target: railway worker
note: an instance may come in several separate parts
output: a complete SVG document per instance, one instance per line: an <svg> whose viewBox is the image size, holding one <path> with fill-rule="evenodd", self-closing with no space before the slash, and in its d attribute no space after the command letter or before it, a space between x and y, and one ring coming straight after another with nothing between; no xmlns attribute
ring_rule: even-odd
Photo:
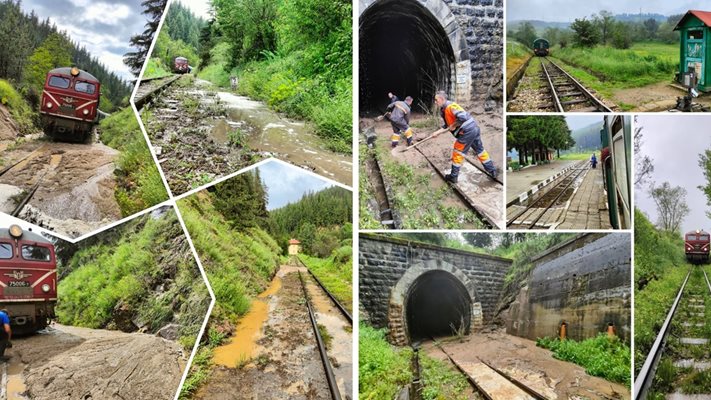
<svg viewBox="0 0 711 400"><path fill-rule="evenodd" d="M388 104L392 104L398 101L399 99L398 97L391 92L390 93L389 91L388 96L390 100L390 103Z"/></svg>
<svg viewBox="0 0 711 400"><path fill-rule="evenodd" d="M11 348L12 346L11 340L12 332L10 324L10 320L9 313L7 309L2 309L0 312L0 323L2 323L2 328L0 331L0 361L7 361L8 357L4 355L6 348Z"/></svg>
<svg viewBox="0 0 711 400"><path fill-rule="evenodd" d="M455 102L448 100L447 95L444 91L438 91L435 96L435 102L440 109L441 116L444 120L443 129L448 129L455 139L453 147L451 172L445 176L445 180L453 183L457 182L461 166L464 160L464 156L472 147L487 172L491 177L496 178L497 174L496 168L488 153L484 148L481 139L480 129L473 117Z"/></svg>
<svg viewBox="0 0 711 400"><path fill-rule="evenodd" d="M236 76L230 76L230 80L231 88L232 91L236 91L236 89L238 84L238 80Z"/></svg>
<svg viewBox="0 0 711 400"><path fill-rule="evenodd" d="M597 164L597 159L595 155L595 153L593 153L590 160L591 165L593 169L595 169Z"/></svg>
<svg viewBox="0 0 711 400"><path fill-rule="evenodd" d="M407 96L404 101L395 101L388 105L386 114L392 126L393 132L391 139L391 147L394 148L399 145L400 135L404 132L408 146L412 145L412 140L413 132L409 125L409 119L411 111L411 105L414 99L410 96Z"/></svg>

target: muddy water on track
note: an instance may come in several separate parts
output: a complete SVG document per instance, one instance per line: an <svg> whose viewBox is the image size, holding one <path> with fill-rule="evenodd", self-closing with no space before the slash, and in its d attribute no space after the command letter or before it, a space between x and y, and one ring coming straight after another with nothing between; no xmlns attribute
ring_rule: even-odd
<svg viewBox="0 0 711 400"><path fill-rule="evenodd" d="M240 319L233 335L228 344L218 347L214 351L213 360L216 364L224 366L229 368L233 368L240 363L245 362L253 358L258 350L257 341L263 336L262 329L268 317L269 307L269 297L277 294L281 286L281 277L275 276L270 285L265 291L258 295L256 300L252 301L249 312Z"/></svg>
<svg viewBox="0 0 711 400"><path fill-rule="evenodd" d="M323 326L331 337L330 345L327 350L328 355L334 370L339 390L342 396L352 393L352 327L327 295L308 273L303 274L308 292L316 315L317 323Z"/></svg>
<svg viewBox="0 0 711 400"><path fill-rule="evenodd" d="M250 135L247 141L251 148L260 152L266 152L286 161L352 187L352 159L350 155L336 153L328 149L326 141L313 132L313 127L303 122L293 121L283 117L268 108L262 103L251 100L246 97L226 92L218 92L219 99L228 106L228 118L226 122L228 126L238 126L244 122L255 128Z"/></svg>
<svg viewBox="0 0 711 400"><path fill-rule="evenodd" d="M24 381L21 375L26 366L18 360L12 358L7 366L7 382L6 386L7 390L7 400L26 400L29 398L24 395L27 389Z"/></svg>

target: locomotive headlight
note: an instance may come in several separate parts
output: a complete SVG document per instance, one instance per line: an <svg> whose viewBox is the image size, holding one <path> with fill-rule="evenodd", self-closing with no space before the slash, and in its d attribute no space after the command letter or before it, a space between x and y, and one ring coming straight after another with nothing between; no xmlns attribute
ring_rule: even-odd
<svg viewBox="0 0 711 400"><path fill-rule="evenodd" d="M48 293L49 292L51 288L49 284L43 284L41 287L41 288L44 293Z"/></svg>
<svg viewBox="0 0 711 400"><path fill-rule="evenodd" d="M89 110L85 108L83 111L84 116L85 115L88 115L89 114Z"/></svg>
<svg viewBox="0 0 711 400"><path fill-rule="evenodd" d="M23 233L22 228L18 225L14 224L9 227L9 234L14 238L19 238L21 237Z"/></svg>
<svg viewBox="0 0 711 400"><path fill-rule="evenodd" d="M46 104L46 108L47 108L51 109L53 106L54 105L50 102L47 102Z"/></svg>

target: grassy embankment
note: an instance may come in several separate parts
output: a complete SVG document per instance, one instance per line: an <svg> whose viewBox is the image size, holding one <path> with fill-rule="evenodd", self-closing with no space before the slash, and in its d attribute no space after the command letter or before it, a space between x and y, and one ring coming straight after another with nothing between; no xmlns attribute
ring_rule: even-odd
<svg viewBox="0 0 711 400"><path fill-rule="evenodd" d="M590 49L568 47L561 49L556 47L552 49L551 56L563 62L568 72L587 86L610 98L616 89L635 88L661 82L671 82L678 68L679 60L679 54L678 45L655 43L636 43L630 49L624 50L600 46ZM624 110L632 109L633 105L624 104L617 104Z"/></svg>
<svg viewBox="0 0 711 400"><path fill-rule="evenodd" d="M8 108L9 112L19 129L19 134L22 135L38 130L35 124L36 114L29 106L23 98L8 81L0 78L0 103Z"/></svg>
<svg viewBox="0 0 711 400"><path fill-rule="evenodd" d="M136 321L151 333L170 323L180 324L179 341L187 349L191 349L203 322L210 300L208 292L185 238L174 211L170 210L157 220L147 214L98 236L98 242L84 247L75 253L68 263L60 266L60 276L67 275L59 281L57 312L59 323L94 328L119 329L126 330L127 320L132 324Z"/></svg>
<svg viewBox="0 0 711 400"><path fill-rule="evenodd" d="M162 202L168 199L168 194L135 116L131 108L127 107L103 120L99 126L101 141L108 146L117 149L121 153L117 160L115 173L117 180L117 187L115 193L115 197L120 207L123 216L127 216Z"/></svg>
<svg viewBox="0 0 711 400"><path fill-rule="evenodd" d="M533 54L531 50L522 44L516 41L507 41L506 46L506 63L507 73L506 80L509 80L520 66L524 64Z"/></svg>
<svg viewBox="0 0 711 400"><path fill-rule="evenodd" d="M334 250L331 256L325 259L311 256L304 254L300 254L299 257L308 268L321 282L339 301L347 310L352 311L352 246L342 246Z"/></svg>
<svg viewBox="0 0 711 400"><path fill-rule="evenodd" d="M362 323L359 328L359 399L363 400L380 399L393 399L401 388L412 381L410 362L412 351L408 348L397 348L390 345L385 339L385 330L375 329ZM451 399L458 400L467 398L464 392L468 385L466 379L452 367L438 360L431 358L420 352L420 363L423 387L422 398L426 400Z"/></svg>
<svg viewBox="0 0 711 400"><path fill-rule="evenodd" d="M635 270L635 297L634 308L635 330L634 334L635 346L635 376L641 367L663 323L664 317L669 310L684 278L687 274L689 265L685 262L682 239L676 235L657 230L644 214L639 210L635 208L635 254L634 258Z"/></svg>
<svg viewBox="0 0 711 400"><path fill-rule="evenodd" d="M207 332L207 341L199 349L181 392L181 398L189 398L194 391L209 378L212 362L212 350L226 340L230 329L221 329L248 312L252 299L266 288L280 263L280 247L264 230L257 228L239 231L230 228L230 224L216 211L207 195L201 193L178 201L179 208L216 297L216 302L210 318Z"/></svg>
<svg viewBox="0 0 711 400"><path fill-rule="evenodd" d="M393 197L391 206L400 212L404 229L444 228L449 229L461 228L463 224L470 224L476 229L481 229L485 226L472 211L465 211L459 208L446 205L444 200L451 194L451 189L447 186L442 186L435 188L431 186L431 174L426 171L421 171L410 164L399 162L384 154L386 150L381 146L376 146L373 155L379 160L383 177L391 184ZM368 212L367 201L375 196L370 191L365 170L361 166L360 181L361 194L359 201L361 225L361 229L381 229L380 223ZM360 146L360 155L362 161L368 156L366 146Z"/></svg>
<svg viewBox="0 0 711 400"><path fill-rule="evenodd" d="M164 65L160 59L156 58L149 58L142 79L157 78L172 75L171 69L169 65L168 66Z"/></svg>
<svg viewBox="0 0 711 400"><path fill-rule="evenodd" d="M299 72L304 70L302 64L304 52L297 51L285 56L273 56L265 60L253 61L229 70L227 63L230 44L222 42L216 45L210 52L213 62L199 71L198 76L226 89L230 85L229 78L231 74L239 77L238 92L254 99L262 101L275 111L283 113L290 117L311 121L317 134L327 139L329 148L337 152L350 153L352 144L352 83L350 78L339 79L334 82L325 82L326 77L317 75L312 77L300 76Z"/></svg>

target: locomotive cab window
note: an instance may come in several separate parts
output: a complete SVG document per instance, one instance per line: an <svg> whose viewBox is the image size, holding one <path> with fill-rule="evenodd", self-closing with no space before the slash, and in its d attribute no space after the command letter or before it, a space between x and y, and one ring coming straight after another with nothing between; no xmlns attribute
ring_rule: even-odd
<svg viewBox="0 0 711 400"><path fill-rule="evenodd" d="M11 259L13 255L12 244L8 243L0 243L0 259Z"/></svg>
<svg viewBox="0 0 711 400"><path fill-rule="evenodd" d="M51 254L49 248L44 247L40 246L28 245L22 245L22 256L25 260L36 261L51 261Z"/></svg>
<svg viewBox="0 0 711 400"><path fill-rule="evenodd" d="M709 239L709 235L700 235L698 240L704 241L708 241Z"/></svg>
<svg viewBox="0 0 711 400"><path fill-rule="evenodd" d="M49 79L48 85L52 87L60 88L64 89L69 88L71 82L70 79L64 77L58 76L51 76Z"/></svg>
<svg viewBox="0 0 711 400"><path fill-rule="evenodd" d="M96 90L96 86L92 83L87 82L83 81L77 81L75 84L75 91L90 94L94 94Z"/></svg>
<svg viewBox="0 0 711 400"><path fill-rule="evenodd" d="M697 240L696 235L692 234L688 234L690 235L687 235L687 240Z"/></svg>

